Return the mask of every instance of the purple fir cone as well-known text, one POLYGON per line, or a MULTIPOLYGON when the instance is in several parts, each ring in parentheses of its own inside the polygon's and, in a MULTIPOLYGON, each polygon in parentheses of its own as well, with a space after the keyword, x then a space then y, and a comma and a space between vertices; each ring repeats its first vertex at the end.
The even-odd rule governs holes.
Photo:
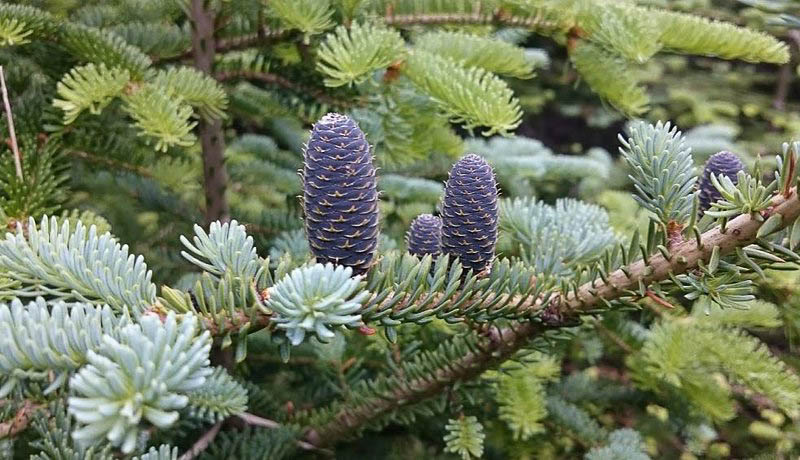
POLYGON ((421 214, 414 219, 411 224, 406 236, 406 241, 409 253, 420 258, 428 254, 432 255, 434 260, 442 253, 442 221, 439 217, 428 214, 421 214))
POLYGON ((352 268, 355 274, 364 274, 372 264, 378 241, 378 193, 376 183, 376 170, 372 162, 371 150, 364 134, 354 121, 348 117, 337 113, 329 113, 320 119, 314 126, 304 154, 303 181, 303 202, 306 232, 311 251, 319 263, 331 263, 352 268))
POLYGON ((453 257, 458 257, 462 265, 476 272, 482 272, 490 267, 495 253, 498 231, 498 192, 494 173, 490 165, 478 155, 469 154, 459 160, 452 168, 445 186, 445 192, 442 205, 442 251, 453 257))
POLYGON ((740 159, 736 154, 726 151, 721 151, 711 156, 708 160, 704 168, 702 176, 699 182, 699 202, 701 214, 710 209, 711 205, 722 198, 720 193, 714 186, 711 177, 712 172, 718 179, 720 175, 726 176, 736 185, 738 181, 737 172, 744 170, 744 165, 740 159))

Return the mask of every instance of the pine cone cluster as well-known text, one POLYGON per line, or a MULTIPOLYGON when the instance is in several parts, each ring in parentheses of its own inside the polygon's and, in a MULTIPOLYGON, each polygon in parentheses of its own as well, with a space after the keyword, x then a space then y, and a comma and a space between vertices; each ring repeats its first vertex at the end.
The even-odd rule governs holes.
POLYGON ((711 156, 708 160, 704 168, 702 176, 699 182, 699 205, 701 213, 707 211, 713 203, 721 199, 721 195, 718 190, 714 187, 711 177, 712 173, 719 178, 720 175, 726 176, 736 185, 738 181, 737 172, 744 170, 744 165, 740 159, 736 154, 726 151, 722 151, 711 156))
POLYGON ((428 214, 421 214, 413 220, 407 233, 406 238, 408 252, 416 256, 421 258, 429 254, 435 259, 441 254, 442 250, 441 234, 442 228, 442 222, 439 217, 428 214))
POLYGON ((443 252, 459 258, 462 265, 476 272, 482 272, 490 267, 495 253, 498 231, 498 193, 496 181, 492 167, 479 155, 469 154, 460 159, 452 168, 445 186, 445 192, 442 204, 442 242, 443 252))
MULTIPOLYGON (((303 183, 303 201, 306 234, 311 251, 319 264, 331 263, 338 266, 351 267, 355 276, 366 273, 372 265, 378 242, 378 197, 375 168, 372 162, 371 150, 364 134, 353 120, 341 114, 329 113, 319 120, 314 126, 304 152, 303 183)), ((430 254, 435 258, 444 252, 459 260, 464 267, 478 273, 483 272, 489 268, 494 258, 498 232, 498 191, 493 169, 483 158, 471 153, 460 159, 451 169, 446 183, 442 206, 441 218, 428 214, 423 214, 414 219, 407 233, 408 252, 419 257, 430 254)))
POLYGON ((352 268, 354 274, 364 274, 372 264, 378 241, 378 194, 376 180, 376 170, 372 162, 371 149, 364 134, 354 121, 347 116, 331 113, 321 118, 314 126, 304 153, 303 182, 303 202, 306 232, 310 248, 318 263, 331 263, 352 268))

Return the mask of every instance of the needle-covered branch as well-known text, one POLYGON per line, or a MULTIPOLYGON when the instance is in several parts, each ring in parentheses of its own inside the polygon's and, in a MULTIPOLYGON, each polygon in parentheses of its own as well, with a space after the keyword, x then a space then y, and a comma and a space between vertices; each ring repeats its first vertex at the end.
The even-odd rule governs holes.
MULTIPOLYGON (((423 377, 404 378, 392 376, 370 382, 367 387, 375 389, 368 395, 364 395, 355 405, 343 404, 321 423, 309 428, 306 439, 315 445, 322 446, 333 444, 363 429, 381 415, 428 399, 454 384, 472 379, 511 357, 537 336, 549 329, 556 328, 574 320, 576 316, 591 310, 604 301, 613 301, 640 284, 655 283, 697 267, 700 262, 708 262, 715 246, 721 254, 731 253, 756 241, 759 230, 766 221, 760 216, 742 215, 727 223, 724 233, 720 227, 715 227, 701 235, 699 243, 693 239, 674 247, 668 258, 660 253, 609 274, 607 283, 586 283, 574 294, 554 298, 546 304, 537 299, 527 304, 530 309, 546 309, 546 314, 538 321, 515 322, 508 327, 494 330, 469 347, 469 351, 438 366, 426 369, 423 377)), ((800 200, 794 189, 788 198, 779 195, 774 198, 771 215, 781 215, 781 226, 786 227, 800 216, 800 200)), ((412 367, 418 363, 419 359, 405 366, 412 367)), ((452 345, 442 345, 442 351, 452 345)))

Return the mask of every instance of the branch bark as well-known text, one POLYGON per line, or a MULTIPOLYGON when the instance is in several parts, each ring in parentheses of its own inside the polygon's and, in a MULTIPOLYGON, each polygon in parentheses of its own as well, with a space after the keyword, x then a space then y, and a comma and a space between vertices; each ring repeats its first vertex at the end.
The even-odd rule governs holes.
MULTIPOLYGON (((204 182, 206 205, 206 224, 218 220, 225 222, 230 220, 229 205, 226 196, 226 191, 228 183, 228 176, 224 160, 224 154, 225 146, 221 120, 204 120, 198 124, 203 156, 204 182)), ((190 17, 192 25, 192 49, 195 68, 207 74, 212 74, 214 60, 216 49, 215 26, 216 17, 215 12, 209 9, 206 0, 192 0, 190 7, 190 17)))
MULTIPOLYGON (((639 260, 609 275, 607 283, 587 283, 578 289, 577 294, 572 293, 553 300, 546 305, 537 299, 529 308, 548 310, 547 318, 559 318, 551 323, 516 322, 481 339, 475 348, 458 359, 447 363, 425 378, 402 379, 387 391, 375 393, 352 406, 345 406, 324 424, 308 428, 306 441, 318 446, 330 445, 367 426, 372 420, 390 411, 417 403, 436 395, 456 383, 474 378, 511 357, 534 337, 548 329, 559 327, 594 307, 604 299, 609 301, 621 297, 627 290, 638 286, 640 281, 647 285, 667 279, 670 274, 679 274, 696 267, 699 261, 708 261, 714 246, 719 246, 722 255, 753 243, 763 221, 749 215, 741 215, 729 222, 724 233, 718 226, 702 234, 699 246, 693 238, 673 247, 668 260, 659 252, 649 258, 649 264, 639 260)), ((783 228, 800 216, 800 202, 795 188, 789 197, 777 195, 773 200, 772 214, 781 214, 783 228)))

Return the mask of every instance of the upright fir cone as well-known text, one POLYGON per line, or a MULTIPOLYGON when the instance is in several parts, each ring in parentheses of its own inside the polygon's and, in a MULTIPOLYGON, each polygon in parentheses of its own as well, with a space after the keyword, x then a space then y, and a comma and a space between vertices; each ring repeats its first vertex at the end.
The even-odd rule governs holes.
POLYGON ((408 252, 416 256, 421 258, 428 254, 432 255, 435 260, 442 253, 442 221, 439 217, 428 214, 421 214, 413 220, 407 233, 406 238, 408 252))
POLYGON ((481 272, 489 268, 494 257, 498 231, 498 192, 494 173, 490 165, 482 158, 477 155, 469 154, 459 160, 452 168, 445 186, 445 191, 442 206, 442 251, 460 259, 461 264, 475 272, 481 272))
POLYGON ((726 151, 721 151, 711 156, 708 160, 704 168, 702 176, 699 182, 699 190, 700 210, 702 214, 709 209, 713 203, 721 199, 721 195, 717 189, 713 185, 711 178, 712 173, 718 177, 721 175, 727 176, 735 185, 738 181, 737 173, 743 170, 744 166, 741 160, 736 154, 726 151))
POLYGON ((354 274, 364 274, 372 264, 378 241, 378 193, 376 183, 376 171, 372 161, 371 149, 364 135, 355 122, 348 117, 337 113, 329 113, 320 119, 314 126, 304 153, 303 184, 304 191, 303 198, 306 231, 311 251, 319 263, 331 263, 352 268, 354 274))

